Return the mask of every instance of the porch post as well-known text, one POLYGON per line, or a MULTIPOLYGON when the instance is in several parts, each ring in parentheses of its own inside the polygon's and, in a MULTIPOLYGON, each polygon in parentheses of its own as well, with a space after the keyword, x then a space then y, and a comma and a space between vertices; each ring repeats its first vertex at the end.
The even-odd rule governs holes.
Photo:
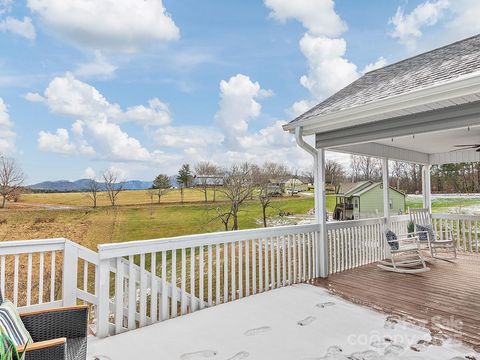
POLYGON ((389 185, 389 171, 388 158, 384 157, 386 158, 382 158, 382 169, 383 191, 383 204, 384 212, 383 210, 386 226, 389 227, 390 225, 390 208, 389 185))
POLYGON ((422 188, 423 206, 424 208, 428 208, 431 212, 431 178, 430 174, 431 166, 430 164, 423 164, 422 171, 422 188))
POLYGON ((327 233, 326 228, 326 203, 325 180, 325 150, 321 148, 316 150, 317 154, 314 158, 315 180, 314 189, 315 187, 315 210, 316 222, 320 225, 319 234, 319 241, 317 243, 316 253, 317 261, 317 276, 324 278, 328 277, 329 270, 328 267, 329 254, 327 233))

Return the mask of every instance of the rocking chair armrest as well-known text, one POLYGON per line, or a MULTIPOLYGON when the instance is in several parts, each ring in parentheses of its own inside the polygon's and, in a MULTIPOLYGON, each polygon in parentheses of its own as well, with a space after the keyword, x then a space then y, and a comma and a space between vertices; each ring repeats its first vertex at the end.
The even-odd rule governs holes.
POLYGON ((33 360, 62 359, 66 359, 66 338, 57 338, 57 339, 35 342, 27 345, 17 346, 17 351, 20 355, 25 354, 25 360, 33 360))

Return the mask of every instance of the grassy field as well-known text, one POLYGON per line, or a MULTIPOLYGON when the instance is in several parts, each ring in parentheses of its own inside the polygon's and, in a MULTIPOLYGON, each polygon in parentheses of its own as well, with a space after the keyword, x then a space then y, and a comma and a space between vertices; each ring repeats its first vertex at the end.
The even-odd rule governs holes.
MULTIPOLYGON (((0 212, 0 240, 65 237, 92 249, 100 243, 120 242, 209 232, 223 230, 223 224, 216 218, 216 208, 228 206, 219 192, 217 195, 218 202, 204 204, 202 191, 188 189, 185 193, 185 204, 180 204, 180 195, 178 190, 173 190, 162 199, 162 204, 152 203, 146 191, 124 191, 119 196, 119 206, 112 209, 103 193, 97 209, 89 207, 90 203, 84 193, 28 194, 22 197, 22 202, 0 212), (65 206, 70 208, 55 208, 55 206, 65 206)), ((289 213, 302 217, 314 206, 313 196, 288 197, 275 198, 268 210, 268 215, 273 224, 282 224, 295 221, 281 216, 280 213, 289 213)), ((240 229, 261 227, 261 207, 257 200, 247 201, 239 215, 240 229)), ((470 198, 447 198, 433 200, 433 212, 448 212, 453 208, 463 207, 480 204, 480 199, 470 198)), ((421 207, 421 199, 418 197, 408 197, 407 207, 421 207)), ((335 197, 330 195, 327 198, 327 210, 332 213, 335 203, 335 197)), ((211 192, 208 198, 212 198, 211 192)))
MULTIPOLYGON (((95 209, 81 208, 58 210, 39 209, 34 207, 14 208, 0 211, 0 239, 5 240, 62 237, 68 238, 91 249, 95 249, 97 244, 102 243, 119 242, 201 233, 223 230, 222 222, 215 219, 216 208, 226 206, 226 203, 207 203, 198 202, 185 204, 157 204, 118 206, 114 208, 106 206, 95 209)), ((313 206, 313 197, 286 197, 272 200, 272 205, 268 210, 269 217, 276 219, 283 219, 278 215, 283 212, 301 215, 305 215, 313 206)), ((253 200, 246 203, 239 215, 239 223, 241 229, 261 227, 261 208, 258 201, 253 200)), ((53 195, 57 201, 62 198, 74 198, 79 194, 41 194, 46 196, 42 198, 45 204, 52 204, 46 200, 53 195)), ((329 197, 329 207, 333 206, 334 199, 329 197)), ((66 202, 55 202, 65 206, 66 202)))

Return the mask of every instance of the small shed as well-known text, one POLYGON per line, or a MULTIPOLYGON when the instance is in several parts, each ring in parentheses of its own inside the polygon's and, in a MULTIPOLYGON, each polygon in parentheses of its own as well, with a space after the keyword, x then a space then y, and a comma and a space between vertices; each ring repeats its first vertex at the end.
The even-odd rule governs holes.
MULTIPOLYGON (((352 220, 375 217, 383 213, 383 183, 370 181, 363 181, 354 183, 343 183, 339 185, 336 191, 336 205, 333 217, 336 220, 352 220)), ((391 215, 404 214, 406 203, 406 195, 402 192, 390 186, 389 191, 389 211, 391 215)))

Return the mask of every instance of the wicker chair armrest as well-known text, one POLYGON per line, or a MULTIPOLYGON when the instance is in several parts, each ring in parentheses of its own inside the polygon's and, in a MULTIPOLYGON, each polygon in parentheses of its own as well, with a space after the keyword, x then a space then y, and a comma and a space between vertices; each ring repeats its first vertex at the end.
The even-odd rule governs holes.
POLYGON ((29 332, 34 342, 36 342, 65 337, 69 339, 72 338, 87 337, 88 315, 88 306, 83 305, 79 306, 63 307, 19 314, 26 328, 29 332))
POLYGON ((25 352, 25 360, 62 360, 66 359, 66 338, 58 338, 58 339, 36 342, 30 344, 26 346, 18 346, 17 350, 20 356, 25 352))

